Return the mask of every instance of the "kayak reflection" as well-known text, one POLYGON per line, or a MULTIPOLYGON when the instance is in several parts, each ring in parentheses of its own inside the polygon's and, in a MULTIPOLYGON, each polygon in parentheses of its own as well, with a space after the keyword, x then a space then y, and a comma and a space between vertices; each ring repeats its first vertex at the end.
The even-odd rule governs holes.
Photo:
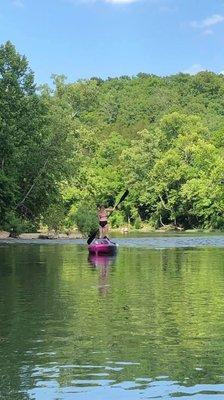
POLYGON ((107 267, 113 264, 116 258, 116 255, 111 256, 103 255, 89 254, 88 259, 89 264, 93 266, 94 267, 103 267, 101 266, 107 267))
POLYGON ((104 295, 104 297, 107 293, 109 288, 108 280, 110 271, 110 268, 113 264, 116 258, 116 255, 112 256, 100 255, 96 255, 90 254, 88 258, 88 261, 91 266, 95 269, 96 267, 99 271, 99 283, 98 287, 100 294, 104 295))

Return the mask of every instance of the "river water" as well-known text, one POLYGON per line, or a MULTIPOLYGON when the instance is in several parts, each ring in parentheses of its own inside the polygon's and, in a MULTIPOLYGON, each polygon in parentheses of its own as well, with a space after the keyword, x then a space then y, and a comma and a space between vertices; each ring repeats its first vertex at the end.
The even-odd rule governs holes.
POLYGON ((224 399, 224 235, 181 235, 130 237, 116 239, 120 246, 117 256, 113 258, 102 257, 88 258, 87 249, 83 241, 0 241, 0 400, 7 400, 111 400, 172 399, 195 400, 224 399))

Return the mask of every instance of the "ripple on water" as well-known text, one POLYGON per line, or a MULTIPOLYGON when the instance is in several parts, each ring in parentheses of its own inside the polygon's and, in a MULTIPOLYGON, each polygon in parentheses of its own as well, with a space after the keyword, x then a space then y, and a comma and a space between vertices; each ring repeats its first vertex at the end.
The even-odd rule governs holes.
POLYGON ((184 400, 191 399, 198 399, 202 400, 213 399, 221 400, 224 395, 224 389, 223 385, 213 385, 209 384, 189 386, 183 386, 174 381, 162 379, 151 380, 150 378, 139 378, 135 381, 122 381, 118 383, 112 380, 102 379, 94 380, 80 379, 76 379, 71 382, 70 385, 63 388, 58 385, 57 381, 52 380, 48 382, 44 381, 37 382, 35 389, 29 391, 30 396, 36 400, 48 399, 64 399, 62 400, 72 399, 72 396, 79 400, 97 400, 102 399, 111 400, 120 399, 124 400, 149 399, 178 399, 183 398, 184 400))
POLYGON ((62 245, 8 246, 0 249, 0 338, 1 342, 0 351, 0 398, 6 400, 111 400, 173 399, 218 400, 224 399, 224 262, 224 237, 214 235, 209 238, 205 236, 197 237, 189 236, 146 238, 141 242, 136 239, 120 239, 120 249, 113 264, 92 266, 89 262, 85 246, 62 245))
POLYGON ((123 247, 126 246, 130 247, 151 248, 159 249, 176 248, 186 248, 209 247, 224 247, 224 235, 217 235, 209 236, 211 235, 205 236, 207 235, 199 236, 194 236, 179 234, 181 235, 174 235, 170 237, 162 236, 155 237, 137 238, 125 238, 116 240, 119 245, 123 247))

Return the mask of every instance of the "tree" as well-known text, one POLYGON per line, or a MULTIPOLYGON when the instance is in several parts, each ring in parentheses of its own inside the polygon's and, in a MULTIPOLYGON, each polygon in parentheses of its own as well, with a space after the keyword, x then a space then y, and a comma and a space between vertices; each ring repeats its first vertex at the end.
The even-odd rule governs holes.
POLYGON ((12 43, 8 42, 0 47, 0 166, 1 170, 0 177, 0 222, 3 227, 5 222, 9 223, 12 213, 38 224, 42 212, 52 203, 57 202, 60 197, 60 183, 62 179, 68 176, 70 169, 70 161, 74 154, 74 143, 75 131, 72 111, 71 107, 56 96, 52 96, 49 90, 44 89, 41 96, 37 94, 33 74, 30 70, 26 58, 18 54, 12 43))
POLYGON ((11 196, 6 197, 1 194, 0 205, 0 215, 1 223, 3 223, 6 217, 7 210, 16 209, 18 203, 22 197, 23 190, 25 189, 27 178, 30 176, 28 170, 24 171, 24 165, 34 152, 36 147, 40 144, 41 138, 41 132, 44 122, 44 111, 43 106, 35 91, 34 77, 28 66, 28 62, 24 56, 20 56, 16 51, 14 46, 9 42, 6 43, 0 47, 0 144, 0 153, 1 183, 2 191, 6 193, 10 190, 11 196))

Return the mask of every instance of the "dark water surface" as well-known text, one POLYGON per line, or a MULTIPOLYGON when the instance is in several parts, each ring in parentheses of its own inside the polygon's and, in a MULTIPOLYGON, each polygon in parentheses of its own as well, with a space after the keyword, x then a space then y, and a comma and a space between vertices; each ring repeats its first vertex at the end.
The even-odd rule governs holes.
POLYGON ((120 248, 116 258, 99 257, 89 259, 85 245, 71 242, 0 242, 0 399, 7 400, 91 400, 183 399, 196 400, 224 399, 224 236, 213 235, 187 236, 173 236, 118 239, 120 248))

